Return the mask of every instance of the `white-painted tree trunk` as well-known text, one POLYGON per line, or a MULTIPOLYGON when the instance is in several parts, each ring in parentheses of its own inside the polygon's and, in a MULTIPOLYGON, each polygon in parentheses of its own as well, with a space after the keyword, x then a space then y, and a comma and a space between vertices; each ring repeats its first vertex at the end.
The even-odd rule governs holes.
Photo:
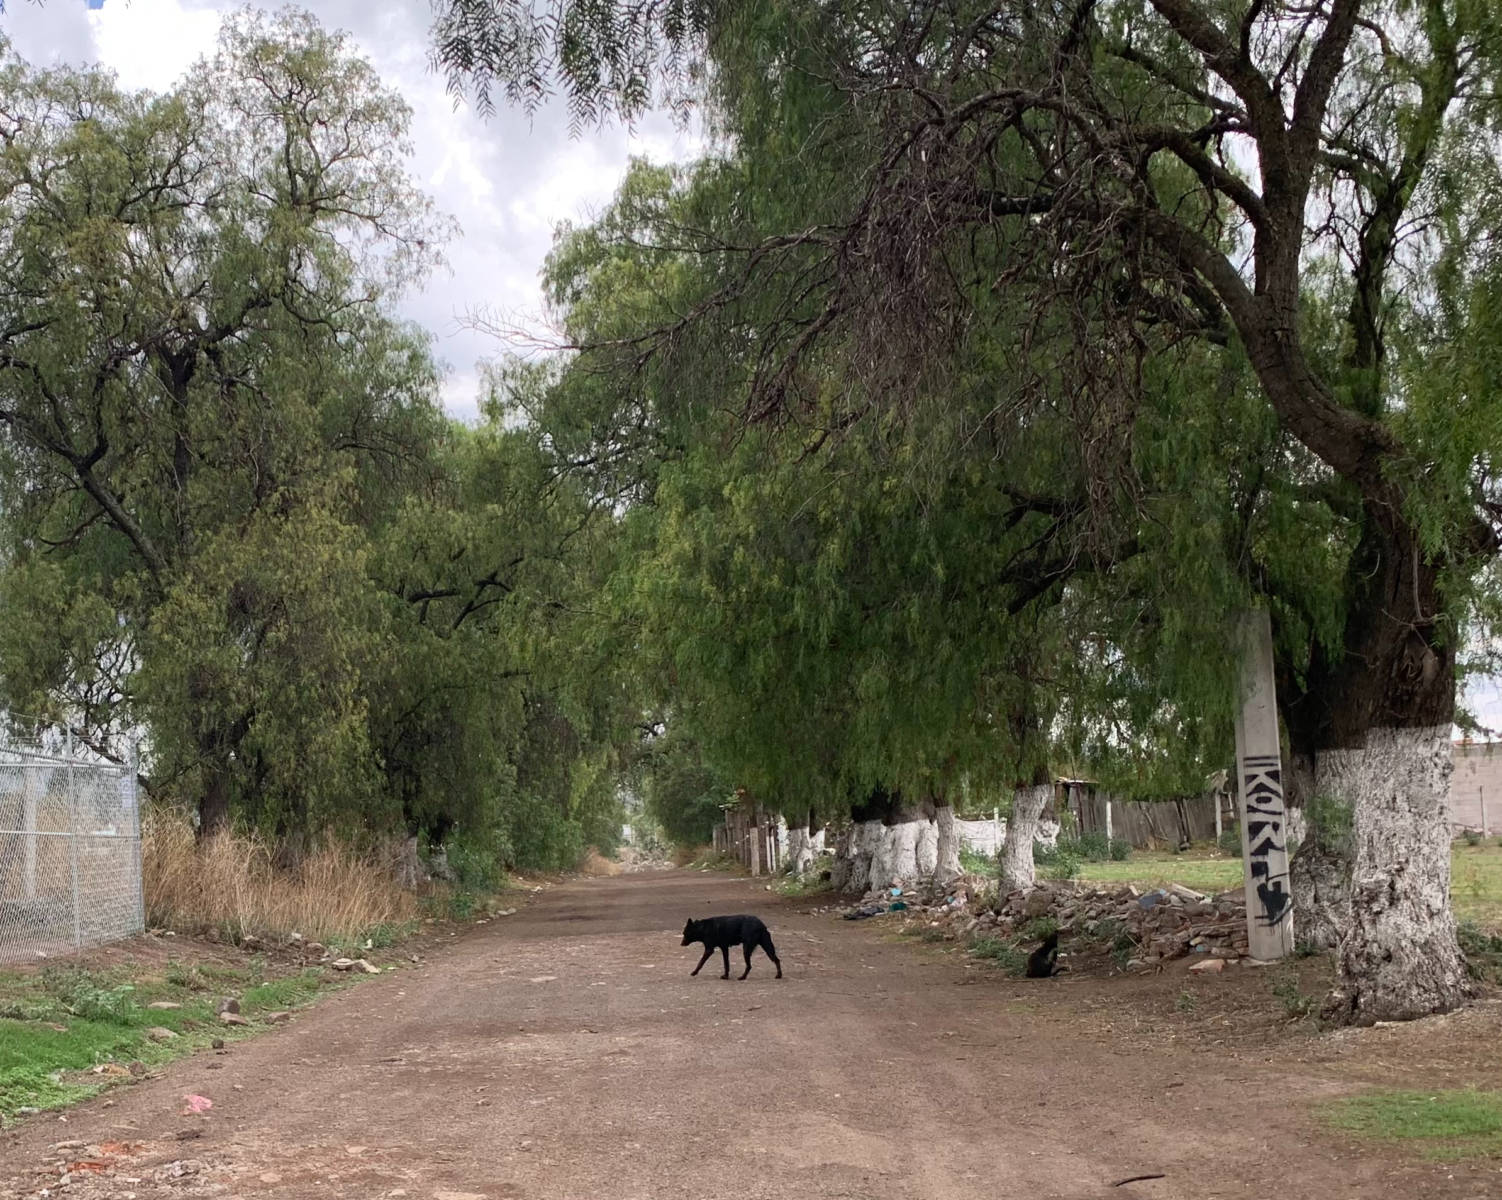
POLYGON ((1350 924, 1338 947, 1336 983, 1326 1005, 1326 1015, 1351 1023, 1411 1019, 1456 1008, 1471 992, 1449 905, 1450 857, 1448 782, 1452 767, 1448 725, 1428 728, 1371 730, 1362 748, 1321 752, 1316 771, 1320 795, 1349 804, 1353 813, 1350 924))
POLYGON ((789 826, 787 834, 787 855, 788 871, 791 875, 800 876, 806 873, 811 869, 815 856, 811 838, 806 826, 789 826))
POLYGON ((880 820, 855 823, 841 839, 836 856, 836 866, 831 876, 837 890, 852 893, 863 893, 876 885, 872 883, 873 866, 878 854, 885 851, 887 841, 886 828, 880 820))
POLYGON ((920 827, 928 824, 922 819, 897 823, 890 826, 881 826, 883 833, 872 855, 868 886, 868 890, 879 890, 915 882, 919 876, 917 849, 920 827))
MULTIPOLYGON (((1291 755, 1287 767, 1288 798, 1293 802, 1287 810, 1289 844, 1299 843, 1290 863, 1290 877, 1297 928, 1296 939, 1299 944, 1318 950, 1333 950, 1349 925, 1350 840, 1347 831, 1317 827, 1307 815, 1318 803, 1321 794, 1310 759, 1302 755, 1291 755)), ((1326 786, 1340 786, 1337 779, 1326 786)))
POLYGON ((1042 811, 1053 794, 1053 786, 1046 784, 1015 789, 1012 815, 1008 822, 1002 853, 1000 889, 1003 894, 1032 886, 1036 878, 1033 850, 1034 837, 1042 811))
POLYGON ((960 841, 958 833, 958 826, 953 807, 949 805, 938 805, 935 822, 936 834, 936 863, 932 876, 939 882, 946 884, 962 874, 960 859, 960 841))
POLYGON ((935 820, 925 819, 915 823, 919 826, 915 851, 915 858, 919 879, 930 879, 935 876, 938 865, 938 828, 935 820))

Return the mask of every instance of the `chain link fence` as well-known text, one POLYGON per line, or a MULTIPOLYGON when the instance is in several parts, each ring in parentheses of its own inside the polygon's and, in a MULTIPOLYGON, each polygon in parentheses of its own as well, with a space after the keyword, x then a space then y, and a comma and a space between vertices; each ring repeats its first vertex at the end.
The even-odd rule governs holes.
POLYGON ((0 730, 0 961, 35 961, 128 936, 144 929, 140 821, 135 768, 107 761, 76 742, 70 734, 45 728, 21 732, 0 730))

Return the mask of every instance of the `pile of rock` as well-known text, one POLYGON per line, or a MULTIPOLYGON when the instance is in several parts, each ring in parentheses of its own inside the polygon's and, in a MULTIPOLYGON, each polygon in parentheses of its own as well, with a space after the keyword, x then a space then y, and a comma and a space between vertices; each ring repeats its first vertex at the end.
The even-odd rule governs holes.
POLYGON ((945 888, 892 889, 870 893, 844 911, 848 915, 875 915, 885 912, 900 912, 904 920, 940 930, 948 940, 1015 935, 1040 918, 1053 918, 1063 939, 1094 939, 1132 948, 1128 966, 1152 965, 1192 955, 1204 955, 1207 962, 1243 959, 1249 951, 1243 888, 1210 896, 1176 884, 1147 891, 1129 884, 1110 887, 1078 882, 1042 882, 1030 889, 1016 891, 982 906, 972 904, 972 883, 962 879, 945 888))
POLYGON ((997 921, 1013 929, 1043 915, 1056 919, 1062 936, 1128 935, 1137 945, 1136 962, 1149 964, 1200 953, 1222 959, 1239 959, 1249 952, 1243 889, 1208 896, 1177 884, 1146 891, 1129 884, 1111 888, 1068 882, 1043 884, 1031 890, 1008 895, 997 905, 997 921))

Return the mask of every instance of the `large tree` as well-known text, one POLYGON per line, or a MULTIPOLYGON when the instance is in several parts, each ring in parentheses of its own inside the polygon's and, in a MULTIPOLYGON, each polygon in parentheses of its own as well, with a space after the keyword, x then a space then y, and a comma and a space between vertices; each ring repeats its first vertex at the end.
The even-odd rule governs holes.
MULTIPOLYGON (((836 356, 846 374, 868 381, 859 401, 923 398, 1000 291, 1028 332, 1018 370, 1031 371, 1040 347, 1075 380, 1086 424, 1132 423, 1143 365, 1184 339, 1198 340, 1251 370, 1261 400, 1289 440, 1276 467, 1323 526, 1341 583, 1320 613, 1297 612, 1248 553, 1238 564, 1275 607, 1286 664, 1281 701, 1297 775, 1351 822, 1350 906, 1343 911, 1332 1014, 1354 1021, 1413 1016, 1454 1006, 1468 990, 1448 907, 1446 785, 1457 656, 1477 586, 1498 548, 1491 462, 1501 427, 1483 361, 1464 336, 1486 318, 1497 212, 1488 195, 1498 167, 1489 134, 1501 46, 1493 6, 1450 0, 1411 3, 1338 0, 1311 6, 1183 0, 1089 0, 1057 6, 927 3, 557 5, 552 19, 503 0, 451 0, 439 9, 437 52, 459 86, 501 80, 522 99, 540 96, 556 68, 580 116, 639 113, 652 98, 707 99, 718 128, 764 155, 760 175, 833 181, 800 219, 743 249, 739 276, 704 307, 709 314, 760 288, 786 303, 759 326, 753 414, 798 414, 829 400, 809 389, 836 356), (821 88, 839 101, 810 120, 808 97, 821 88)), ((1113 464, 1096 458, 1090 475, 1109 487, 1113 464)), ((1265 501, 1247 485, 1249 514, 1265 501)))
POLYGON ((35 69, 0 46, 0 596, 0 697, 7 708, 64 722, 103 752, 121 754, 124 738, 144 734, 146 780, 154 796, 194 808, 205 835, 239 820, 299 847, 328 830, 460 839, 509 863, 567 867, 590 840, 608 846, 620 821, 610 771, 634 702, 608 664, 577 653, 579 612, 609 554, 611 528, 593 497, 553 473, 537 434, 499 415, 473 430, 445 418, 427 338, 392 317, 389 305, 431 266, 447 228, 407 173, 407 109, 341 37, 290 11, 274 18, 245 13, 226 22, 217 51, 163 95, 123 91, 103 70, 35 69))

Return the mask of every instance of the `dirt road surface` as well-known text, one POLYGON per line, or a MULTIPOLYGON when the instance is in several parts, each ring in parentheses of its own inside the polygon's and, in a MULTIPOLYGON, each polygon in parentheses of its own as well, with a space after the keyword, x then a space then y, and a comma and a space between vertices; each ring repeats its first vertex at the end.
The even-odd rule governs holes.
POLYGON ((96 1197, 409 1197, 413 1200, 755 1200, 1005 1198, 1080 1200, 1494 1196, 1502 1193, 1497 1167, 1446 1167, 1353 1148, 1314 1127, 1308 1102, 1349 1088, 1320 1066, 1291 1070, 1273 1061, 1078 1030, 1071 982, 1010 980, 827 914, 809 914, 746 880, 673 871, 565 883, 517 915, 473 931, 428 961, 337 994, 262 1037, 176 1063, 155 1078, 0 1136, 0 1195, 96 1197), (685 917, 751 910, 767 917, 786 967, 782 982, 759 954, 747 982, 721 981, 718 956, 690 979, 699 950, 677 944, 685 917), (104 1144, 113 1157, 107 1175, 82 1166, 60 1190, 56 1164, 104 1144), (185 1094, 212 1098, 208 1114, 183 1115, 185 1094))

